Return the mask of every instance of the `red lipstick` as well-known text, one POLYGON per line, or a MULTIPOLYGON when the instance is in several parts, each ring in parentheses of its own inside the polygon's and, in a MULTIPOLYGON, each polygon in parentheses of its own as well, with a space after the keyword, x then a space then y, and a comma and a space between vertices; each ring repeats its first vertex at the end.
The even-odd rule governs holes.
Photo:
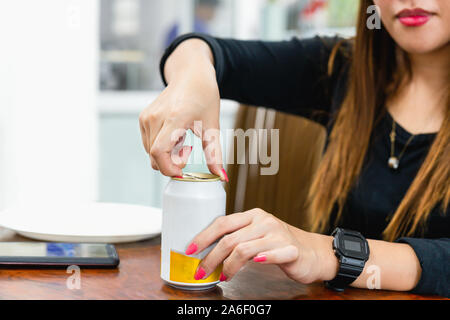
POLYGON ((418 8, 414 8, 416 9, 406 9, 401 11, 397 16, 397 17, 402 24, 409 27, 417 27, 426 24, 430 19, 432 15, 433 14, 425 10, 418 8))

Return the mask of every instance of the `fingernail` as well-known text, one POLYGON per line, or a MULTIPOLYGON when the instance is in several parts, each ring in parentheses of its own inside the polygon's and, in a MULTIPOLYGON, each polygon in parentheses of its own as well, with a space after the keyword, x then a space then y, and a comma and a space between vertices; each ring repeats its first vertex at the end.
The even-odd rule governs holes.
POLYGON ((181 176, 174 176, 174 178, 183 179, 183 177, 181 176))
POLYGON ((206 273, 204 269, 200 267, 197 271, 195 275, 194 274, 194 279, 196 280, 200 280, 204 277, 206 273))
POLYGON ((229 179, 227 174, 225 170, 225 169, 222 168, 223 177, 227 183, 228 181, 229 183, 229 179))
POLYGON ((188 247, 185 252, 186 255, 190 255, 197 251, 198 247, 195 243, 191 243, 188 247))
POLYGON ((255 257, 254 256, 253 261, 258 262, 262 262, 267 260, 267 259, 265 255, 259 255, 255 257))
POLYGON ((192 152, 193 149, 193 146, 190 147, 192 152))
POLYGON ((227 279, 227 277, 222 273, 221 272, 219 280, 222 282, 222 281, 226 281, 227 279))

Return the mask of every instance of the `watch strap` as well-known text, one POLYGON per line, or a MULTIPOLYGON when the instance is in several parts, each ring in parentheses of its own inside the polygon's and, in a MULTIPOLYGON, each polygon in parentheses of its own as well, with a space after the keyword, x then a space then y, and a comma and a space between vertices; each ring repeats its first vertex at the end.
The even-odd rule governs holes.
MULTIPOLYGON (((340 262, 338 273, 334 279, 329 281, 325 281, 325 284, 327 287, 336 291, 344 291, 345 288, 357 279, 360 274, 362 273, 364 266, 355 265, 355 263, 348 263, 349 258, 345 259, 347 263, 343 261, 342 257, 339 262, 340 262)), ((359 264, 359 261, 354 261, 359 264)))

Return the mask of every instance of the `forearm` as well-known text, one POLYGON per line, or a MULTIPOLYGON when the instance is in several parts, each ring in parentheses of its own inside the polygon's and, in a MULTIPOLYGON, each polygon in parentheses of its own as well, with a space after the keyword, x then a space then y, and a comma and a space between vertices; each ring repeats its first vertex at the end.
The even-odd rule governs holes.
POLYGON ((368 284, 376 277, 379 276, 380 289, 400 291, 410 291, 416 286, 420 278, 422 270, 418 259, 413 249, 408 244, 398 243, 394 243, 376 240, 368 240, 369 244, 370 252, 369 260, 366 262, 364 270, 352 285, 353 287, 364 288, 368 288, 368 284))
MULTIPOLYGON (((394 243, 376 240, 369 240, 370 256, 361 275, 350 285, 359 288, 374 288, 399 291, 408 291, 413 289, 417 284, 420 278, 422 270, 418 259, 414 251, 408 244, 398 243, 394 243)), ((323 281, 332 280, 336 276, 339 266, 338 260, 334 254, 332 247, 333 237, 319 234, 306 232, 296 229, 295 233, 299 242, 308 243, 320 257, 321 265, 318 280, 323 281)))
POLYGON ((326 71, 330 49, 321 39, 317 38, 302 41, 297 39, 277 42, 251 41, 228 39, 222 39, 200 34, 187 34, 174 41, 166 51, 161 60, 161 72, 166 83, 182 78, 188 79, 182 76, 191 70, 188 75, 209 70, 207 76, 214 74, 222 98, 234 100, 244 104, 262 106, 300 115, 322 123, 326 125, 331 109, 331 83, 326 71))

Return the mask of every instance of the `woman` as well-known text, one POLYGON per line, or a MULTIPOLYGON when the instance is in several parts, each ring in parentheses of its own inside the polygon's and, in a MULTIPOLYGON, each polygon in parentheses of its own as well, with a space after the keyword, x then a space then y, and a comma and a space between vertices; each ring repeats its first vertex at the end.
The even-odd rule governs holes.
MULTIPOLYGON (((375 266, 381 276, 378 288, 450 296, 450 219, 448 206, 450 199, 450 106, 449 102, 450 38, 450 1, 443 0, 361 0, 356 39, 351 41, 334 38, 320 38, 274 42, 225 40, 197 34, 190 34, 177 39, 167 50, 161 62, 161 71, 167 87, 154 103, 141 113, 140 120, 143 142, 154 168, 169 176, 178 176, 190 152, 189 146, 181 149, 182 163, 173 163, 170 156, 176 144, 169 134, 177 128, 190 129, 195 120, 202 120, 204 129, 219 127, 219 96, 249 104, 269 107, 310 118, 326 126, 329 134, 327 148, 310 191, 313 233, 289 225, 259 209, 234 214, 218 219, 192 240, 186 254, 198 253, 220 238, 217 246, 201 261, 194 279, 205 278, 223 261, 221 280, 228 281, 250 259, 263 264, 276 264, 291 278, 302 283, 318 281, 334 281, 341 276, 343 265, 333 252, 333 237, 326 235, 336 226, 360 232, 368 238, 369 253, 363 269, 355 273, 350 286, 367 289, 371 266, 375 266), (379 7, 383 25, 381 29, 369 29, 366 23, 369 16, 366 12, 371 4, 379 7)), ((211 172, 227 179, 221 165, 211 160, 208 165, 211 172)), ((220 158, 220 147, 214 145, 216 157, 220 158)))

